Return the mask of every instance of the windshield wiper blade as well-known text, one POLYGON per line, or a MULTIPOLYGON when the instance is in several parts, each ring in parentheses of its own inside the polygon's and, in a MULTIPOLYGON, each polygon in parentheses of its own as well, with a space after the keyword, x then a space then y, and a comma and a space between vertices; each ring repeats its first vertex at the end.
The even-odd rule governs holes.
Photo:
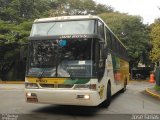
POLYGON ((40 78, 42 78, 46 70, 47 69, 43 68, 41 73, 39 73, 37 77, 40 78))
POLYGON ((70 76, 71 80, 75 80, 75 77, 72 75, 73 74, 67 71, 69 75, 69 78, 70 76))
POLYGON ((48 36, 48 34, 52 28, 56 25, 56 22, 48 29, 47 34, 48 36))

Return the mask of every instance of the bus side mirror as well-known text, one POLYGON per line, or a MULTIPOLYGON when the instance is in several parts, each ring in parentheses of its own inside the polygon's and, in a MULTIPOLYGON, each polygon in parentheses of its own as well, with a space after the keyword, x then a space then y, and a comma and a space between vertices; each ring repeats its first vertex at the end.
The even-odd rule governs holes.
POLYGON ((104 41, 99 41, 101 52, 102 59, 106 59, 108 55, 108 47, 106 46, 104 41))
POLYGON ((108 53, 108 47, 106 47, 102 49, 102 57, 103 59, 107 59, 108 53))

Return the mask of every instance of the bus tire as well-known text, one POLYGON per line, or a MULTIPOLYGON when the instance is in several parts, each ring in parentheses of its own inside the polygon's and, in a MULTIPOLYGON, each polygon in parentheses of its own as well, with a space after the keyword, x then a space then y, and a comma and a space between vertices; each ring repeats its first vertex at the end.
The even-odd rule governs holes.
POLYGON ((111 85, 112 84, 108 83, 107 88, 107 93, 106 91, 107 95, 106 94, 107 98, 104 102, 102 102, 100 106, 103 107, 108 107, 110 105, 111 101, 111 85))
POLYGON ((127 82, 127 78, 126 80, 125 78, 124 87, 121 91, 123 94, 126 90, 127 82))

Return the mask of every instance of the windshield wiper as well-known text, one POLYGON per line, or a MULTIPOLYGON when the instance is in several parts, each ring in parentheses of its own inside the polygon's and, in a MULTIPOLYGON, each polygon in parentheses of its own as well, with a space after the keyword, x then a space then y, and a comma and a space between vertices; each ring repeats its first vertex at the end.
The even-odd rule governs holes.
POLYGON ((71 80, 74 80, 76 78, 71 74, 73 73, 70 73, 67 71, 70 76, 71 80))
POLYGON ((56 25, 56 22, 48 29, 47 34, 48 36, 48 34, 52 28, 56 25))
POLYGON ((42 73, 39 73, 37 77, 40 78, 42 78, 44 73, 45 73, 46 69, 47 68, 43 68, 41 72, 42 73))

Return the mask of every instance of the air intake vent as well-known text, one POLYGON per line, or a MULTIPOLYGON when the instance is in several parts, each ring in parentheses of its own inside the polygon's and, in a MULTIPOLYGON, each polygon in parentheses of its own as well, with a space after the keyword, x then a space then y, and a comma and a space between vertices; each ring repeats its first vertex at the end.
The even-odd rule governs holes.
POLYGON ((43 88, 72 88, 73 86, 74 85, 66 84, 41 84, 39 85, 43 88))

